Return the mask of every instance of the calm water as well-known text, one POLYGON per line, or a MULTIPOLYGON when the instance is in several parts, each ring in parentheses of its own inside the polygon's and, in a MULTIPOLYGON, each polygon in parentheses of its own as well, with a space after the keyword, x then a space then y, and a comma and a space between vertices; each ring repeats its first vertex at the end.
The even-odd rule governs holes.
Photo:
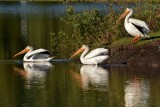
POLYGON ((159 68, 139 67, 132 67, 121 65, 105 65, 103 66, 83 65, 77 62, 73 62, 58 60, 51 63, 23 63, 20 61, 6 61, 0 62, 0 107, 15 107, 19 106, 26 107, 54 107, 52 106, 61 107, 121 107, 160 107, 160 75, 159 68))
MULTIPOLYGON (((0 2, 0 71, 0 107, 51 107, 97 107, 160 107, 160 73, 159 71, 160 67, 150 67, 144 66, 138 67, 134 67, 123 65, 105 65, 101 66, 83 65, 79 62, 74 62, 69 60, 57 59, 50 63, 23 63, 20 59, 24 56, 13 59, 13 55, 28 45, 34 46, 32 47, 36 48, 43 48, 51 50, 50 41, 50 32, 57 32, 61 30, 69 30, 64 24, 59 21, 59 17, 64 16, 65 14, 66 5, 55 3, 43 3, 21 2, 0 2)), ((80 11, 86 9, 90 9, 97 8, 105 14, 106 10, 105 4, 101 3, 76 3, 71 5, 75 6, 76 11, 80 11)))

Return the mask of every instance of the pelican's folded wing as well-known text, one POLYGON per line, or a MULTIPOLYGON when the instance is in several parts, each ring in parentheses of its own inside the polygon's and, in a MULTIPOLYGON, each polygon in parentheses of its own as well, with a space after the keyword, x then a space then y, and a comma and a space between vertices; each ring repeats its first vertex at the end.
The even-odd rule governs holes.
POLYGON ((142 27, 143 30, 147 33, 151 32, 150 31, 149 27, 148 26, 144 21, 132 18, 130 18, 129 21, 133 24, 137 26, 142 27))
POLYGON ((84 57, 87 59, 88 59, 101 55, 105 55, 109 53, 109 50, 104 48, 98 48, 93 50, 84 57))
POLYGON ((32 56, 32 59, 42 59, 48 57, 49 57, 50 54, 48 50, 42 49, 39 49, 35 50, 31 52, 30 51, 29 57, 31 58, 32 56))

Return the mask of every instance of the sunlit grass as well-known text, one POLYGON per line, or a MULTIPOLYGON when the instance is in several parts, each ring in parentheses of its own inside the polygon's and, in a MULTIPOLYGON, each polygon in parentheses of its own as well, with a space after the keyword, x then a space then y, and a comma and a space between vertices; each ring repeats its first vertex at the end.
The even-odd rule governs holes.
POLYGON ((154 32, 150 34, 150 38, 146 39, 141 39, 138 43, 137 41, 137 45, 141 45, 153 42, 159 40, 160 40, 160 31, 156 32, 154 32))
POLYGON ((112 47, 122 45, 126 45, 130 44, 133 38, 134 37, 129 36, 127 37, 120 38, 116 40, 109 45, 109 47, 112 47))
POLYGON ((111 47, 123 45, 135 44, 136 46, 145 44, 150 43, 155 41, 160 40, 160 31, 156 32, 153 32, 149 34, 150 36, 150 38, 145 39, 141 39, 139 40, 135 43, 133 43, 131 42, 134 37, 129 35, 127 36, 129 37, 126 37, 120 38, 116 40, 113 42, 111 42, 113 43, 107 46, 111 47))

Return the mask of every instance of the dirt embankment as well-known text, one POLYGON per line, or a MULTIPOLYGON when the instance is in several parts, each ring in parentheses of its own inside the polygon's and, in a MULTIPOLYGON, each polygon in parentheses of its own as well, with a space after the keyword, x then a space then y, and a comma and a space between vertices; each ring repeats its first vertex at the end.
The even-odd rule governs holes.
POLYGON ((136 44, 124 45, 113 47, 111 49, 110 57, 107 62, 108 63, 122 64, 135 65, 153 65, 155 66, 160 65, 160 40, 158 41, 157 41, 150 43, 138 46, 134 45, 136 44))

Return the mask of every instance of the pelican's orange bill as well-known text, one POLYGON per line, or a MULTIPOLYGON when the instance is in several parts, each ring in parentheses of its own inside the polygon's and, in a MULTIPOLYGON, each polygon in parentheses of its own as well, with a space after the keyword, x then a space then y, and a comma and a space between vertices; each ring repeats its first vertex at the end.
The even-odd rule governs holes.
POLYGON ((120 16, 117 22, 118 22, 122 19, 131 12, 130 11, 128 8, 127 8, 124 13, 120 16))
POLYGON ((30 50, 26 48, 25 49, 14 55, 14 57, 15 57, 24 53, 28 52, 30 50))
POLYGON ((84 51, 84 47, 82 47, 74 53, 70 58, 70 59, 77 55, 81 52, 84 51))

